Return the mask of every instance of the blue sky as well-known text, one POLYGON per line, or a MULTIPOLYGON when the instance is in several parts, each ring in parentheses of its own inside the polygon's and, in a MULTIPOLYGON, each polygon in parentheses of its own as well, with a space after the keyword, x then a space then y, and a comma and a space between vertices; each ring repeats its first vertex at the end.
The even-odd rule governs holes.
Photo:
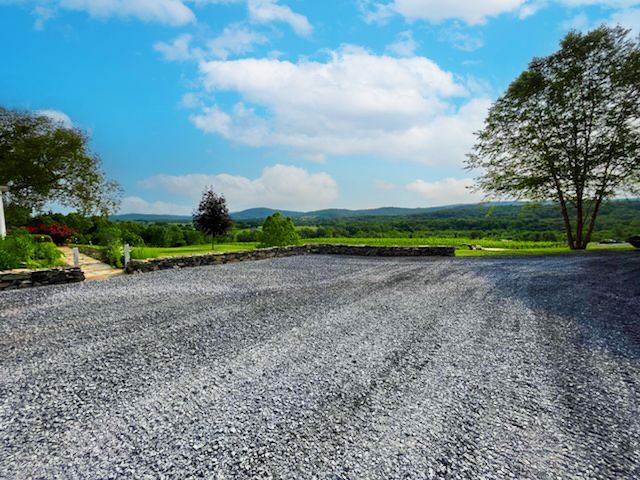
POLYGON ((0 104, 6 107, 42 111, 57 119, 92 132, 92 148, 102 157, 105 170, 125 187, 122 212, 190 214, 204 187, 210 185, 227 196, 232 211, 261 206, 302 210, 336 207, 427 206, 479 201, 482 197, 469 191, 474 173, 463 170, 463 162, 489 106, 534 56, 554 52, 561 37, 572 28, 584 30, 601 23, 619 23, 640 32, 640 1, 625 0, 21 0, 0 0, 0 104))

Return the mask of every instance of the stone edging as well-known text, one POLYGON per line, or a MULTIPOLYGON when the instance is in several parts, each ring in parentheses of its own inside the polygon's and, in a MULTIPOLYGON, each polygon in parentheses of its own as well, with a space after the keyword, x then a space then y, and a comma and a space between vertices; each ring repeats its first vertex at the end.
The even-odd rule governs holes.
POLYGON ((420 246, 412 247, 390 246, 381 247, 373 246, 338 245, 328 244, 318 244, 287 247, 280 247, 233 252, 217 253, 176 257, 167 257, 144 260, 132 260, 125 269, 125 273, 143 273, 152 271, 213 265, 236 262, 266 259, 311 254, 392 257, 417 257, 440 256, 455 256, 455 247, 442 247, 420 246))
POLYGON ((34 287, 49 285, 82 282, 85 278, 83 271, 78 267, 70 267, 66 268, 62 268, 35 270, 11 271, 0 272, 0 291, 34 287))

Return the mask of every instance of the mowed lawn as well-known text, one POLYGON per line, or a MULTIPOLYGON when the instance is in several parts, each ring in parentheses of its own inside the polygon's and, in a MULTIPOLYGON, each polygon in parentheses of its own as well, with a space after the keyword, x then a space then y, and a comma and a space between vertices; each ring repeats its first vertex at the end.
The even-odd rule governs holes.
MULTIPOLYGON (((556 242, 533 242, 486 239, 452 238, 432 237, 430 238, 327 238, 305 239, 303 243, 312 244, 331 244, 389 246, 457 246, 456 256, 518 255, 573 253, 570 249, 556 242), (488 250, 470 250, 467 245, 480 246, 488 250)), ((242 242, 216 244, 212 250, 211 244, 197 245, 182 247, 140 247, 133 250, 132 257, 138 259, 191 255, 248 250, 252 250, 258 247, 258 243, 242 242)), ((629 244, 610 245, 601 245, 593 242, 587 250, 594 251, 626 251, 634 249, 629 244)))
POLYGON ((132 258, 138 259, 193 255, 201 254, 214 253, 229 252, 247 250, 252 250, 257 247, 257 243, 238 242, 226 243, 215 244, 213 248, 211 244, 184 246, 186 247, 137 247, 132 250, 132 258))

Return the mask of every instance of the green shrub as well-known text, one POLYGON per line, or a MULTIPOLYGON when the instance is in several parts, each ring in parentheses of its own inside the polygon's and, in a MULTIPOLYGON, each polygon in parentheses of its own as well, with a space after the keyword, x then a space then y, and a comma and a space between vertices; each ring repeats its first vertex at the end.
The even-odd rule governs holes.
POLYGON ((119 268, 123 267, 122 261, 123 255, 123 247, 117 243, 113 243, 104 248, 103 253, 103 261, 114 267, 119 268))
POLYGON ((15 230, 5 238, 0 240, 0 269, 31 268, 42 268, 65 265, 62 260, 63 254, 53 243, 36 238, 23 230, 15 230))
POLYGON ((66 265, 63 260, 64 256, 63 252, 56 247, 54 243, 36 243, 35 254, 35 260, 39 267, 58 266, 66 265))
POLYGON ((265 220, 262 231, 262 240, 261 247, 270 247, 281 246, 298 245, 300 242, 300 237, 291 218, 282 216, 280 212, 276 212, 265 220))
POLYGON ((20 259, 12 252, 5 248, 3 244, 4 242, 0 239, 0 270, 7 270, 21 267, 20 266, 20 259))

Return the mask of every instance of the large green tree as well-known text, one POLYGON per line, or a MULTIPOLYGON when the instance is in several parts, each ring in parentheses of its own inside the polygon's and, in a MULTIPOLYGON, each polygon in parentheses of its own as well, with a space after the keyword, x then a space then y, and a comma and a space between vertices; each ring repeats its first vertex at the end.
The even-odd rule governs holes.
POLYGON ((33 210, 40 211, 48 204, 54 203, 73 208, 83 214, 107 214, 113 212, 119 204, 120 186, 114 181, 107 179, 101 168, 101 162, 98 156, 91 151, 88 146, 89 138, 85 132, 75 128, 70 128, 51 118, 34 113, 11 110, 0 107, 0 184, 9 186, 9 208, 29 212, 33 210))
POLYGON ((300 237, 291 218, 282 216, 281 212, 276 212, 265 220, 262 230, 262 238, 261 247, 278 247, 296 245, 300 243, 300 237))
POLYGON ((624 28, 603 26, 587 33, 570 32, 562 41, 560 50, 550 56, 534 59, 491 108, 473 151, 466 162, 469 169, 482 169, 477 185, 484 191, 502 196, 539 201, 548 199, 558 203, 564 222, 568 245, 573 249, 585 249, 590 241, 602 203, 623 191, 637 192, 640 184, 640 44, 624 28))

